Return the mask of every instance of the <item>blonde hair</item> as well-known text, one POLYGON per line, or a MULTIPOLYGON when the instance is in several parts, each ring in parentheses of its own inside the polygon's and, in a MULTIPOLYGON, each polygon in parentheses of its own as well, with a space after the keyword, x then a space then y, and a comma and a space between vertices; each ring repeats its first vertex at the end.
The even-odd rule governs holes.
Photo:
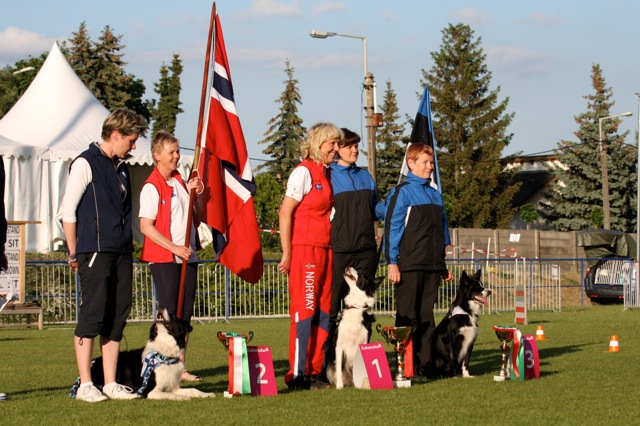
MULTIPOLYGON (((160 154, 166 145, 173 143, 179 144, 179 140, 171 132, 161 130, 156 132, 152 140, 151 145, 151 150, 152 154, 160 154)), ((154 155, 154 163, 158 164, 154 155)))
POLYGON ((119 108, 110 113, 104 122, 102 128, 101 136, 103 140, 107 140, 110 138, 112 131, 117 131, 123 135, 127 136, 137 134, 144 137, 148 128, 148 124, 143 116, 127 109, 119 108))
POLYGON ((319 122, 313 125, 309 130, 305 141, 301 146, 301 151, 302 159, 310 159, 318 163, 323 161, 320 148, 323 143, 333 139, 340 141, 344 138, 343 131, 330 123, 319 122))

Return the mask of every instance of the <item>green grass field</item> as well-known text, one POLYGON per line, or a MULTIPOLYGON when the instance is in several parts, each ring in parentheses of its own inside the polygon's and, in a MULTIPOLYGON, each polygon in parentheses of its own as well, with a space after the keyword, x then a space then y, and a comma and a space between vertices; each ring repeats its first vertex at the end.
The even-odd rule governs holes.
MULTIPOLYGON (((514 313, 485 315, 480 318, 480 332, 470 367, 473 379, 446 379, 417 384, 408 389, 382 390, 361 390, 355 389, 288 392, 283 379, 287 366, 288 319, 267 319, 195 324, 191 337, 187 363, 190 371, 203 377, 205 382, 195 385, 202 390, 215 392, 217 398, 182 402, 137 400, 131 401, 106 401, 95 405, 69 399, 68 392, 77 375, 72 343, 73 327, 46 327, 44 331, 21 329, 0 329, 0 391, 8 394, 11 399, 0 403, 0 424, 187 424, 265 425, 274 424, 558 424, 640 424, 640 394, 638 390, 640 340, 639 311, 623 311, 621 305, 568 308, 559 313, 529 312, 529 324, 520 327, 523 334, 535 334, 536 326, 542 324, 547 340, 538 342, 541 361, 541 376, 539 380, 493 382, 500 365, 499 343, 492 329, 493 325, 511 325, 514 321, 514 313), (215 336, 218 331, 255 332, 252 344, 272 346, 279 396, 223 398, 227 385, 227 353, 215 336), (610 335, 619 335, 620 352, 611 354, 608 350, 610 335)), ((124 330, 130 348, 143 346, 148 334, 149 324, 131 324, 124 330)), ((391 317, 377 317, 378 323, 392 325, 391 317)), ((390 364, 395 369, 390 345, 385 344, 390 364)), ((383 341, 375 331, 372 341, 383 341)))

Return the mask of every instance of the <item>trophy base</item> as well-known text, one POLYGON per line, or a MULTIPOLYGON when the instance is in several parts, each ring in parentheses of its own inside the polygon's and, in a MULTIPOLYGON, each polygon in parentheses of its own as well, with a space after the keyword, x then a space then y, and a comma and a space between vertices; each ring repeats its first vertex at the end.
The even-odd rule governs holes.
POLYGON ((410 388, 411 386, 411 380, 407 380, 398 380, 393 382, 394 388, 410 388))

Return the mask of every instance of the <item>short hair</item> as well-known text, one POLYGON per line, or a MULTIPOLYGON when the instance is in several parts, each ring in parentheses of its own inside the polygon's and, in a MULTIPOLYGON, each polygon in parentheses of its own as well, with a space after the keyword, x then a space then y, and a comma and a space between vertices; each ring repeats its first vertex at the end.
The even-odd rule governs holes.
MULTIPOLYGON (((178 138, 168 131, 160 130, 155 133, 152 140, 151 145, 151 150, 152 154, 156 153, 159 154, 163 149, 166 145, 173 143, 179 143, 178 138)), ((156 163, 155 156, 154 158, 154 163, 156 163)))
POLYGON ((344 135, 343 139, 339 142, 339 146, 340 148, 344 147, 348 147, 353 145, 357 145, 361 140, 360 136, 356 133, 346 128, 341 128, 342 131, 344 135))
POLYGON ((119 108, 109 114, 103 123, 101 136, 103 140, 107 140, 113 131, 117 131, 124 135, 138 134, 138 136, 145 136, 148 127, 148 123, 143 116, 127 109, 119 108))
POLYGON ((340 142, 343 138, 343 132, 333 124, 321 122, 313 125, 309 130, 305 141, 301 146, 301 151, 302 159, 310 159, 316 162, 321 162, 323 161, 320 149, 321 145, 325 142, 336 139, 340 142))
POLYGON ((411 160, 415 162, 421 154, 425 153, 433 158, 434 152, 431 146, 424 143, 412 143, 408 148, 406 153, 406 157, 407 161, 411 160))

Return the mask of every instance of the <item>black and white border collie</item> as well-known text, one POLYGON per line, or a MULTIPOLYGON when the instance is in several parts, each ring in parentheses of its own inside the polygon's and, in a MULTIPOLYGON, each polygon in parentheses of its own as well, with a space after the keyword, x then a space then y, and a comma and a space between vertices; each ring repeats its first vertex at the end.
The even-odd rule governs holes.
POLYGON ((481 281, 481 269, 478 269, 474 275, 469 276, 466 272, 462 272, 456 297, 447 313, 434 332, 432 346, 432 356, 433 370, 428 374, 437 377, 453 377, 460 374, 465 378, 471 378, 468 368, 471 355, 478 333, 478 319, 483 306, 487 303, 487 298, 491 294, 491 290, 485 289, 481 281))
POLYGON ((380 277, 371 280, 363 275, 359 275, 352 266, 345 269, 344 278, 349 287, 349 291, 343 302, 343 307, 336 332, 333 337, 333 341, 327 343, 336 351, 327 351, 328 358, 334 355, 333 359, 326 359, 326 375, 330 383, 338 389, 353 385, 353 364, 359 345, 368 342, 371 334, 371 325, 376 319, 371 311, 375 302, 375 292, 384 278, 380 277))
MULTIPOLYGON (((193 330, 188 322, 168 313, 166 309, 159 307, 156 321, 151 325, 148 342, 144 348, 119 353, 117 369, 117 383, 130 387, 143 397, 150 399, 188 400, 192 398, 203 398, 214 397, 214 393, 206 393, 194 388, 180 388, 181 374, 185 369, 184 363, 180 360, 180 356, 184 353, 186 345, 186 336, 193 330)), ((102 356, 92 361, 91 372, 94 385, 103 387, 104 383, 102 356)))

